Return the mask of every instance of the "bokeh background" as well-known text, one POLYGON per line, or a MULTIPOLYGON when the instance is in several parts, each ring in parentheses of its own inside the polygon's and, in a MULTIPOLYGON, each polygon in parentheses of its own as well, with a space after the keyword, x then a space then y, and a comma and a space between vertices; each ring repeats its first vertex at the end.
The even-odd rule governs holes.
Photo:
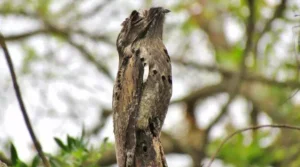
MULTIPOLYGON (((173 95, 161 136, 169 166, 174 167, 188 167, 206 164, 223 139, 229 134, 240 128, 265 124, 287 124, 296 125, 300 123, 299 63, 300 34, 300 17, 294 16, 299 13, 300 1, 292 0, 168 0, 164 1, 154 0, 20 0, 0 0, 0 31, 4 35, 16 69, 24 100, 35 130, 45 152, 59 166, 115 166, 114 144, 111 109, 113 83, 117 72, 118 58, 115 42, 123 20, 135 9, 140 10, 155 6, 161 6, 171 10, 165 20, 164 41, 171 57, 173 70, 173 95), (84 128, 84 142, 70 151, 63 148, 54 137, 67 145, 71 140, 81 136, 84 128)), ((299 132, 281 129, 264 129, 246 132, 236 136, 223 147, 214 162, 213 167, 231 166, 236 167, 300 167, 300 153, 299 132)), ((19 159, 30 166, 36 152, 27 131, 17 102, 6 62, 1 51, 0 59, 0 160, 11 165, 10 148, 13 143, 19 155, 19 159)))

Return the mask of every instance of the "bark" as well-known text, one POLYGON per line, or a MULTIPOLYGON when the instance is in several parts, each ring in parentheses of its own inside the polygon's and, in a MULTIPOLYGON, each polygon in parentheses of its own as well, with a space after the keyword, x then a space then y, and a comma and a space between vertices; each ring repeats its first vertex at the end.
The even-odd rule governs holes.
POLYGON ((6 167, 8 166, 4 163, 0 161, 0 167, 6 167))
POLYGON ((137 134, 137 142, 135 163, 136 167, 166 167, 167 165, 165 158, 163 149, 160 140, 159 136, 155 137, 152 133, 150 128, 143 131, 138 131, 137 134))
POLYGON ((123 68, 119 71, 118 76, 119 83, 116 84, 115 89, 119 87, 119 91, 115 92, 114 98, 115 103, 114 116, 114 129, 116 140, 116 153, 118 164, 121 167, 125 166, 144 167, 163 167, 167 166, 162 146, 160 140, 160 136, 156 136, 150 126, 146 129, 141 130, 136 128, 137 115, 139 111, 139 107, 141 96, 141 91, 143 68, 142 64, 139 58, 135 56, 130 57, 126 57, 122 62, 123 68), (127 67, 135 67, 133 68, 125 68, 125 63, 127 67), (131 70, 136 69, 138 70, 131 70))

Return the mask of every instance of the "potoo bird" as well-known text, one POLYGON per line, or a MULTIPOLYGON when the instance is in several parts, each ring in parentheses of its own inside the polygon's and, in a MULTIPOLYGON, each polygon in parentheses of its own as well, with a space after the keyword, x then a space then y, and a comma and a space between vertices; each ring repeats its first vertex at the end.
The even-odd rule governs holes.
POLYGON ((114 131, 116 144, 117 160, 119 167, 132 166, 135 161, 139 161, 134 158, 137 151, 136 148, 138 144, 145 145, 144 141, 139 141, 140 132, 145 132, 146 135, 150 135, 158 138, 165 118, 172 93, 172 77, 170 57, 163 43, 163 26, 166 13, 171 11, 160 7, 156 7, 142 12, 133 11, 129 17, 122 23, 122 29, 117 39, 117 48, 119 56, 119 61, 118 72, 114 87, 113 100, 113 111, 114 131), (149 130, 150 134, 147 133, 149 130))

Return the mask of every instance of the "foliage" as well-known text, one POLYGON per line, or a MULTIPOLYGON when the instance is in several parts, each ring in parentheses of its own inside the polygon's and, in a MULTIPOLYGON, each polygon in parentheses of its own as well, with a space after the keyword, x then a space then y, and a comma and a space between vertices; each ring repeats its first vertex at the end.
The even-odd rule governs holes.
MULTIPOLYGON (((72 137, 68 135, 66 143, 65 143, 60 139, 55 137, 54 139, 59 148, 58 153, 53 155, 49 154, 47 155, 49 159, 50 163, 52 167, 76 167, 80 166, 93 167, 100 166, 96 164, 98 160, 105 151, 107 149, 111 149, 112 145, 108 142, 106 137, 101 145, 98 149, 88 147, 89 144, 86 141, 83 136, 76 138, 72 137)), ((31 163, 25 163, 19 158, 17 150, 13 144, 11 144, 11 150, 10 148, 12 167, 37 167, 42 166, 41 161, 38 155, 34 157, 31 163)))

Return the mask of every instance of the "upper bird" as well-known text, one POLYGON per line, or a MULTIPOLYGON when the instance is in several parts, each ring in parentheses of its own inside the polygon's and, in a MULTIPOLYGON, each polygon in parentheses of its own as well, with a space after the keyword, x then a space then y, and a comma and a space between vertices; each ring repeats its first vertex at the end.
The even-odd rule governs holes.
POLYGON ((138 138, 139 132, 144 132, 149 131, 153 137, 159 136, 165 118, 172 93, 172 75, 170 58, 162 40, 163 36, 163 26, 165 18, 165 14, 171 11, 160 7, 156 7, 142 12, 133 11, 129 17, 122 23, 123 26, 117 40, 117 48, 119 55, 119 68, 117 78, 114 86, 113 103, 113 110, 114 130, 116 142, 117 157, 118 165, 122 167, 129 166, 134 163, 134 156, 136 152, 136 147, 137 143, 141 143, 138 138))

